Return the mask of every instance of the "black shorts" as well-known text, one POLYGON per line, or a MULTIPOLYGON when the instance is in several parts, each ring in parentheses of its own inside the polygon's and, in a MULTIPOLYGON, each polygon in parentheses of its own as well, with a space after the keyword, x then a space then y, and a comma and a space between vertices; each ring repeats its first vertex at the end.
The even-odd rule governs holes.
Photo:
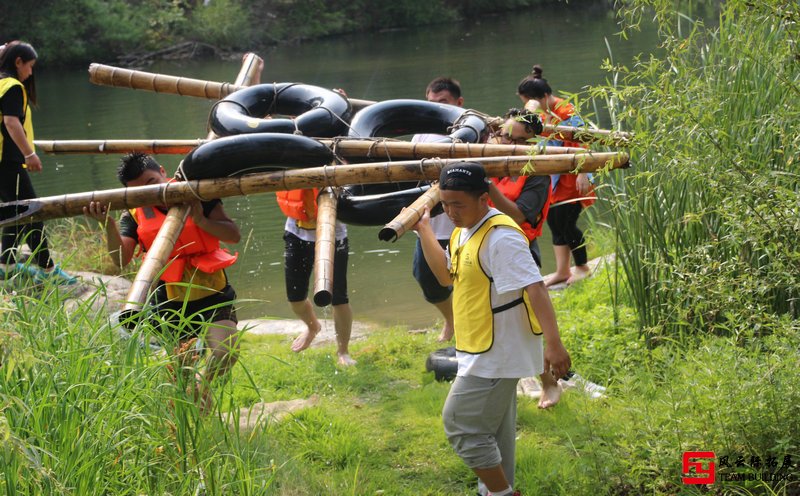
MULTIPOLYGON (((314 266, 315 252, 315 242, 305 241, 290 232, 284 232, 285 248, 285 279, 287 299, 291 302, 302 302, 308 297, 309 283, 314 266)), ((348 238, 335 241, 332 306, 349 303, 346 278, 349 247, 348 238)))
POLYGON ((183 340, 201 335, 210 323, 222 321, 231 321, 238 323, 234 302, 236 298, 236 294, 233 288, 228 284, 220 292, 193 301, 163 301, 164 297, 163 287, 156 291, 156 302, 155 311, 158 317, 158 330, 166 336, 183 340))

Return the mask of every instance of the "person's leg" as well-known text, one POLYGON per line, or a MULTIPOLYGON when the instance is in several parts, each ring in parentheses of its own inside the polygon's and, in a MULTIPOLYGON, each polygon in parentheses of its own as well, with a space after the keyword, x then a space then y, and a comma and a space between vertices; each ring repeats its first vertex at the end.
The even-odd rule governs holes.
POLYGON ((513 450, 515 434, 510 435, 508 431, 508 415, 515 402, 517 379, 488 379, 470 376, 460 376, 453 382, 442 413, 446 435, 453 449, 474 472, 489 491, 498 492, 508 489, 510 485, 504 468, 503 451, 513 450))
MULTIPOLYGON (((43 233, 44 225, 41 221, 24 225, 19 231, 19 238, 15 241, 17 246, 21 245, 23 242, 28 244, 33 254, 33 260, 37 266, 43 269, 50 270, 55 266, 52 260, 51 261, 47 240, 43 233)), ((16 186, 16 195, 18 200, 25 200, 37 198, 30 176, 25 170, 22 170, 17 177, 16 186)))
MULTIPOLYGON (((453 335, 453 315, 451 294, 453 289, 450 287, 441 286, 425 260, 419 239, 417 239, 415 249, 413 261, 413 275, 423 292, 423 297, 437 308, 444 318, 444 325, 437 339, 440 342, 445 342, 451 340, 453 335)), ((439 242, 443 247, 447 247, 447 241, 440 240, 439 242)))
POLYGON ((587 264, 588 258, 585 238, 583 233, 578 226, 578 220, 582 207, 580 203, 576 203, 574 210, 574 218, 569 226, 568 236, 570 249, 574 263, 574 269, 572 275, 566 282, 568 285, 585 278, 590 274, 591 270, 587 264))
POLYGON ((292 351, 297 352, 303 351, 309 347, 321 329, 321 324, 317 318, 310 300, 308 298, 298 302, 290 301, 290 305, 295 315, 306 324, 307 328, 294 340, 291 346, 292 351))
POLYGON ((351 334, 353 321, 352 310, 349 303, 333 306, 334 325, 336 334, 338 362, 341 365, 348 366, 353 365, 357 362, 349 356, 349 342, 351 334))
POLYGON ((570 269, 570 248, 567 243, 564 231, 569 214, 567 210, 568 204, 555 207, 551 207, 548 214, 547 222, 552 234, 552 240, 556 264, 556 271, 545 279, 545 286, 551 286, 566 281, 572 275, 570 269))
POLYGON ((311 302, 307 297, 309 285, 309 281, 313 267, 314 259, 314 243, 301 240, 296 236, 288 232, 284 234, 285 248, 285 282, 287 298, 295 315, 306 324, 307 328, 294 340, 291 346, 292 351, 299 352, 308 348, 321 329, 321 325, 316 316, 311 302))
POLYGON ((349 352, 349 342, 351 337, 353 318, 352 309, 349 303, 347 287, 347 269, 349 257, 349 242, 347 237, 336 242, 334 257, 333 293, 332 298, 334 325, 336 335, 338 364, 345 366, 355 365, 356 361, 351 358, 349 352))

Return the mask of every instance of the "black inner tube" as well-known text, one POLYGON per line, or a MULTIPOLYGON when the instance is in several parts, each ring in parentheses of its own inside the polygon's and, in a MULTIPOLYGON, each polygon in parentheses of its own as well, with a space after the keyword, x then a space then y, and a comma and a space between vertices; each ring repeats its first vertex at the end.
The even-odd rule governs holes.
POLYGON ((195 149, 186 156, 181 166, 182 175, 187 179, 205 179, 227 177, 257 172, 267 172, 290 169, 322 166, 333 162, 333 154, 328 147, 313 139, 297 135, 273 133, 259 133, 225 137, 206 143, 195 149))
POLYGON ((296 83, 259 84, 234 92, 214 105, 209 118, 209 124, 212 131, 220 136, 269 132, 274 133, 294 133, 316 137, 335 137, 346 133, 352 112, 349 101, 341 95, 331 90, 315 86, 296 83), (298 116, 295 118, 264 118, 269 115, 298 116))

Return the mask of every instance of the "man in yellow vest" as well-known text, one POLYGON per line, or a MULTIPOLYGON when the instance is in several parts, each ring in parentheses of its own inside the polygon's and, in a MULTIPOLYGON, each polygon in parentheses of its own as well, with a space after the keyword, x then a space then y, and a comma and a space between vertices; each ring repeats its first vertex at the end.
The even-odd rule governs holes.
POLYGON ((467 161, 443 167, 440 177, 441 202, 446 213, 456 226, 446 252, 441 248, 430 226, 429 212, 425 213, 416 227, 426 260, 442 286, 453 284, 454 324, 458 371, 443 409, 445 432, 454 450, 480 479, 480 493, 501 496, 520 494, 513 491, 516 417, 516 388, 518 379, 547 372, 557 378, 563 376, 570 367, 570 358, 560 339, 554 311, 537 266, 533 261, 527 238, 514 220, 489 205, 489 185, 482 166, 467 161), (548 346, 543 346, 543 336, 548 346))

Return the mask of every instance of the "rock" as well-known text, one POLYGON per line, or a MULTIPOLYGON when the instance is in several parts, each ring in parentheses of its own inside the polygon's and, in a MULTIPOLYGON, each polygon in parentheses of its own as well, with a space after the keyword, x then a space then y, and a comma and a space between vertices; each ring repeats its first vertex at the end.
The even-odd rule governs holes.
POLYGON ((268 422, 277 422, 281 420, 291 413, 317 405, 319 401, 318 396, 314 395, 306 399, 299 399, 273 402, 269 403, 265 402, 260 402, 248 407, 239 408, 238 416, 231 411, 224 415, 224 420, 233 427, 238 422, 239 430, 251 430, 260 424, 268 422))
MULTIPOLYGON (((248 334, 255 335, 285 335, 293 338, 305 331, 307 327, 301 320, 291 319, 249 319, 247 320, 241 320, 238 327, 248 334)), ((333 319, 321 319, 320 321, 322 328, 320 332, 316 337, 311 345, 313 347, 318 347, 336 343, 336 338, 333 319)), ((360 339, 374 329, 374 326, 366 323, 354 321, 352 327, 351 337, 350 342, 360 339)))

